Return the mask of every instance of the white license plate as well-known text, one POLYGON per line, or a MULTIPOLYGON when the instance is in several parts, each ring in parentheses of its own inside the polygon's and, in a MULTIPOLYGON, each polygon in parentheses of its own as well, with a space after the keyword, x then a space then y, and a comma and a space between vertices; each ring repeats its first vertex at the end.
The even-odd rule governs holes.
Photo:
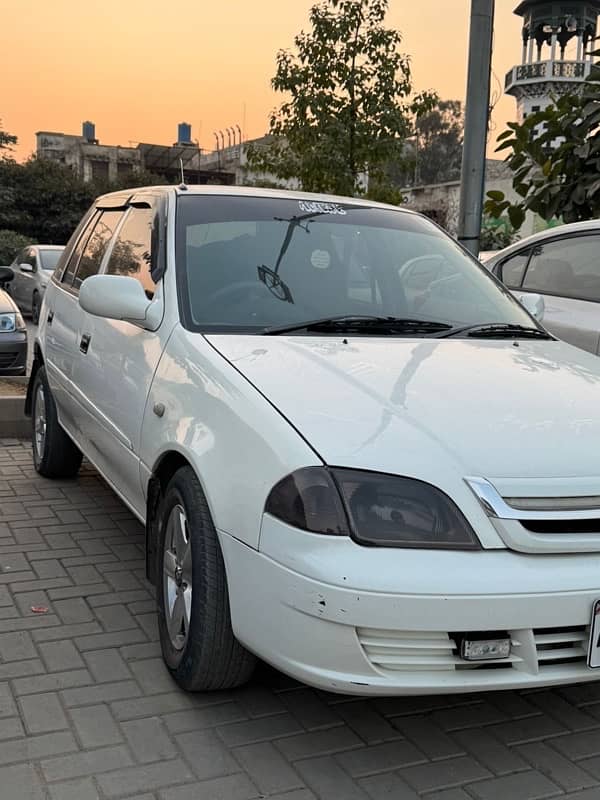
POLYGON ((600 668, 600 599, 594 602, 592 613, 591 628, 588 655, 588 666, 591 668, 600 668))

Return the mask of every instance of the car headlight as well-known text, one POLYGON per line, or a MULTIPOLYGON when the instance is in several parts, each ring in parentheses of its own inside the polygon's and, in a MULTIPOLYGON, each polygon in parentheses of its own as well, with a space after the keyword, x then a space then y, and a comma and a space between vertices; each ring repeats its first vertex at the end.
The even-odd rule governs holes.
POLYGON ((26 330, 26 326, 22 316, 19 312, 15 313, 12 312, 8 313, 0 313, 0 333, 20 331, 26 330))
POLYGON ((299 470, 280 481, 272 490, 267 500, 265 511, 290 525, 312 532, 333 535, 349 535, 361 545, 412 548, 480 549, 480 544, 475 533, 454 502, 436 487, 415 479, 378 473, 336 468, 311 467, 299 470))

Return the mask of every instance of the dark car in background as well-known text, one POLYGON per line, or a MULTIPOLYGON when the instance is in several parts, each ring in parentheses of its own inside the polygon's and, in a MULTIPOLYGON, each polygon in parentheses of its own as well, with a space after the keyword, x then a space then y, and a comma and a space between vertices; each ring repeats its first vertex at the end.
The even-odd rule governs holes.
MULTIPOLYGON (((22 316, 17 306, 5 290, 0 289, 0 377, 25 375, 27 359, 27 336, 26 327, 22 316)), ((10 267, 0 267, 0 286, 10 283, 15 275, 10 267)))

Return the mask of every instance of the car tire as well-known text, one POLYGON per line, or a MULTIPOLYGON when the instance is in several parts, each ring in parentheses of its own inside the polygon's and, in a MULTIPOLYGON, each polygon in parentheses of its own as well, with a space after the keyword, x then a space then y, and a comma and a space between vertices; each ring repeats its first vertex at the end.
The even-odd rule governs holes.
POLYGON ((82 460, 82 453, 60 425, 57 414, 55 402, 48 383, 45 369, 42 365, 36 372, 32 392, 32 440, 34 465, 37 472, 41 475, 48 478, 72 478, 78 473, 82 460))
POLYGON ((32 297, 31 310, 31 317, 33 324, 38 325, 39 321, 40 307, 40 300, 38 292, 34 292, 32 297))
POLYGON ((257 659, 238 642, 232 630, 226 570, 218 538, 202 488, 192 468, 185 466, 176 471, 167 487, 158 509, 158 549, 156 585, 159 633, 164 660, 172 676, 179 686, 188 691, 209 691, 229 689, 242 685, 251 678, 257 659))

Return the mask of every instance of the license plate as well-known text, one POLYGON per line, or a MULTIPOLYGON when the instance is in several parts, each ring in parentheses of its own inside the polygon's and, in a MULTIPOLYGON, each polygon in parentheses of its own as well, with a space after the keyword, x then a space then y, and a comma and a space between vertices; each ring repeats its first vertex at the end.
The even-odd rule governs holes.
POLYGON ((597 600, 594 604, 592 612, 591 629, 588 654, 588 666, 591 668, 600 668, 600 600, 597 600))

